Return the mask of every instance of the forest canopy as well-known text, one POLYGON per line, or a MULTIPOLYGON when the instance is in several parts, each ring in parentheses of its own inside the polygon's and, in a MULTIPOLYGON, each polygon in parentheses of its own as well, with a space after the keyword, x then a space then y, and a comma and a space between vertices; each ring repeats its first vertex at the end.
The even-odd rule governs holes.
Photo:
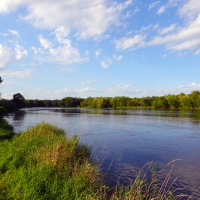
POLYGON ((181 93, 177 95, 172 94, 161 96, 156 96, 148 97, 150 96, 140 98, 136 97, 116 96, 118 97, 90 97, 83 99, 85 98, 70 97, 66 97, 60 100, 37 100, 39 99, 31 100, 25 100, 26 106, 27 107, 74 107, 97 108, 138 108, 161 109, 193 109, 200 108, 200 91, 196 90, 188 94, 181 93))

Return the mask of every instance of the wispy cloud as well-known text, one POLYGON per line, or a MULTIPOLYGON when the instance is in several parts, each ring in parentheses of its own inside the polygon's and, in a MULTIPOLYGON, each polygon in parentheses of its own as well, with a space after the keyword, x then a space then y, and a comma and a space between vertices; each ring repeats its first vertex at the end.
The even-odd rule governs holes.
POLYGON ((28 54, 27 50, 26 50, 21 46, 17 44, 15 44, 14 50, 6 46, 3 46, 1 43, 0 45, 0 69, 2 69, 6 67, 11 63, 17 60, 21 60, 20 59, 28 54))
POLYGON ((41 47, 31 47, 34 52, 36 57, 39 61, 46 62, 64 64, 68 64, 80 62, 85 62, 89 60, 89 58, 83 58, 81 57, 78 49, 72 46, 72 42, 68 39, 66 38, 67 34, 64 28, 60 27, 56 29, 53 33, 55 36, 54 43, 50 41, 43 36, 39 35, 38 39, 40 43, 41 47))
POLYGON ((6 33, 1 33, 0 31, 0 36, 6 37, 7 36, 9 35, 6 33))
POLYGON ((156 1, 152 3, 149 5, 149 10, 150 10, 155 7, 160 3, 160 1, 156 1))
POLYGON ((194 90, 200 90, 200 84, 194 83, 192 83, 188 85, 182 85, 174 87, 166 88, 167 89, 159 88, 137 88, 130 85, 119 85, 115 87, 109 88, 107 88, 105 92, 109 94, 111 95, 109 96, 119 96, 123 95, 131 97, 139 97, 152 96, 156 95, 157 96, 161 96, 169 94, 179 94, 183 92, 184 93, 188 94, 192 92, 194 90))
POLYGON ((14 60, 14 58, 12 50, 9 48, 0 44, 0 69, 3 69, 4 68, 14 60))
POLYGON ((104 61, 101 62, 101 64, 102 68, 106 68, 104 69, 109 68, 110 64, 112 64, 112 60, 109 58, 105 58, 104 61))
POLYGON ((18 31, 14 30, 10 30, 9 28, 8 32, 15 36, 19 38, 20 37, 18 31))
POLYGON ((67 96, 85 97, 90 96, 98 96, 97 93, 98 95, 101 91, 98 89, 91 88, 87 87, 84 88, 76 89, 73 90, 68 88, 64 88, 63 90, 59 90, 53 91, 51 92, 52 96, 51 95, 50 99, 63 98, 67 96))
POLYGON ((198 51, 200 48, 200 36, 199 38, 200 32, 200 14, 196 19, 188 24, 184 27, 171 34, 168 34, 162 37, 158 36, 157 36, 151 41, 146 45, 162 45, 162 44, 166 45, 168 49, 171 49, 177 51, 186 50, 190 50, 194 52, 198 51))
POLYGON ((176 26, 177 25, 173 24, 169 26, 162 29, 158 31, 159 35, 163 35, 171 32, 175 30, 176 26))
POLYGON ((17 44, 16 43, 15 50, 15 59, 18 60, 19 60, 23 57, 28 55, 28 51, 24 49, 25 48, 21 46, 17 44))
POLYGON ((181 7, 180 8, 178 11, 179 15, 187 20, 190 20, 196 18, 200 13, 200 1, 198 0, 188 0, 190 1, 186 1, 186 3, 181 7))
POLYGON ((81 82, 82 85, 94 83, 95 83, 99 82, 95 79, 94 80, 90 80, 84 81, 81 82))
POLYGON ((52 46, 51 42, 47 39, 46 39, 41 35, 39 35, 38 39, 41 45, 44 49, 48 49, 52 47, 52 46))
POLYGON ((101 51, 103 50, 99 49, 95 51, 95 56, 97 57, 103 52, 101 51))
POLYGON ((164 4, 163 6, 161 6, 157 12, 158 15, 162 14, 163 13, 164 13, 167 8, 164 4))
POLYGON ((115 45, 117 50, 120 50, 133 49, 133 50, 144 46, 144 41, 146 37, 147 36, 140 35, 136 35, 132 37, 124 37, 120 39, 114 41, 115 45))
POLYGON ((4 71, 0 73, 2 75, 0 76, 7 77, 12 77, 21 78, 25 78, 30 77, 30 76, 32 72, 32 70, 28 69, 20 71, 14 70, 10 70, 4 71))
MULTIPOLYGON (((174 24, 168 26, 161 29, 158 28, 162 26, 157 24, 156 29, 151 24, 147 26, 141 28, 141 30, 137 34, 132 37, 129 36, 118 39, 115 39, 114 43, 117 50, 135 50, 139 48, 146 48, 150 46, 155 46, 164 45, 167 50, 176 51, 181 51, 188 50, 196 54, 200 54, 200 14, 196 14, 200 12, 200 1, 195 0, 191 0, 191 2, 196 3, 196 7, 189 1, 184 4, 179 4, 181 5, 178 10, 180 17, 184 17, 185 21, 184 19, 182 26, 174 24), (188 20, 186 16, 192 16, 188 20), (157 35, 154 34, 157 29, 157 35), (153 33, 155 36, 152 37, 153 33), (150 35, 151 32, 151 37, 150 35)), ((166 8, 177 6, 180 1, 176 2, 169 0, 166 4, 161 6, 159 13, 164 12, 166 8)))
POLYGON ((123 56, 121 55, 118 56, 114 54, 113 57, 115 60, 120 61, 123 59, 123 56))

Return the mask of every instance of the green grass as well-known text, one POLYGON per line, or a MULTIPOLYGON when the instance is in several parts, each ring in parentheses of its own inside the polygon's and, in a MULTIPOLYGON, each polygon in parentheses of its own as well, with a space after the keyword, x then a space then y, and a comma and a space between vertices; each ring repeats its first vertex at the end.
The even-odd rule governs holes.
POLYGON ((98 171, 96 166, 90 159, 90 148, 84 145, 80 144, 77 136, 69 137, 66 138, 65 132, 61 129, 49 124, 42 123, 37 125, 36 127, 29 128, 24 132, 18 135, 15 135, 11 141, 5 140, 1 142, 0 151, 1 158, 0 163, 0 199, 81 199, 86 199, 89 194, 92 198, 96 198, 96 193, 98 184, 97 179, 98 171))
POLYGON ((11 200, 77 200, 87 199, 90 200, 109 200, 107 199, 116 200, 164 200, 181 199, 181 196, 174 195, 174 191, 167 187, 168 175, 163 183, 158 185, 160 174, 155 171, 152 163, 147 167, 151 174, 151 178, 147 177, 147 170, 141 170, 135 180, 126 187, 118 185, 113 188, 107 187, 101 180, 101 176, 98 169, 97 164, 90 159, 91 151, 89 147, 80 143, 78 136, 67 136, 64 130, 52 125, 44 123, 39 124, 34 127, 30 127, 23 133, 13 135, 12 128, 5 120, 0 123, 1 136, 0 147, 0 199, 11 200))
POLYGON ((7 139, 11 139, 14 135, 13 128, 11 125, 9 125, 7 121, 3 119, 1 119, 0 122, 0 141, 7 139))

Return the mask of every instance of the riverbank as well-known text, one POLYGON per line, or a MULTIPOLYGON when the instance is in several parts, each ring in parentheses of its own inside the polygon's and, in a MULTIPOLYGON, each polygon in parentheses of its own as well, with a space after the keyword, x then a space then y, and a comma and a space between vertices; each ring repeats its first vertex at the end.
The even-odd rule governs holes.
POLYGON ((0 145, 1 160, 0 161, 0 199, 131 199, 135 200, 142 199, 156 199, 160 200, 169 199, 182 199, 177 197, 175 197, 172 190, 162 186, 158 187, 158 177, 152 165, 148 166, 151 172, 151 180, 147 179, 142 171, 138 176, 129 186, 125 187, 121 186, 117 186, 114 188, 107 187, 102 181, 100 172, 96 163, 91 158, 91 151, 88 146, 80 143, 78 136, 66 136, 67 134, 61 129, 52 125, 44 123, 39 124, 19 134, 13 134, 11 126, 2 121, 0 124, 2 139, 0 145))

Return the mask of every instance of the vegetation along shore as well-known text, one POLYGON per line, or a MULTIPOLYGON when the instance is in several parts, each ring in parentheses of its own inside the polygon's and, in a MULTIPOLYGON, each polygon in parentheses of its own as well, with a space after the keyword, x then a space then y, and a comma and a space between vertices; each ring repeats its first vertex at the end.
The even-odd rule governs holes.
POLYGON ((91 159, 91 149, 87 145, 79 143, 79 139, 76 135, 69 136, 61 129, 51 124, 41 123, 34 127, 30 127, 25 131, 17 134, 13 133, 12 126, 7 123, 3 118, 0 122, 0 153, 1 157, 0 162, 0 199, 14 199, 18 200, 27 199, 75 199, 109 199, 113 200, 124 199, 131 199, 135 200, 144 199, 154 199, 158 200, 175 199, 183 199, 184 195, 177 194, 177 191, 169 187, 167 183, 169 176, 160 184, 160 177, 162 173, 155 171, 153 163, 149 164, 147 168, 151 175, 147 177, 146 172, 140 171, 135 179, 127 186, 122 186, 118 185, 113 188, 109 188, 103 181, 102 177, 104 176, 100 171, 98 167, 98 163, 91 159))
POLYGON ((60 100, 48 100, 30 99, 26 99, 19 93, 13 95, 13 99, 9 100, 5 99, 1 99, 0 103, 0 107, 4 107, 8 111, 14 111, 24 107, 71 107, 94 108, 140 108, 145 109, 143 108, 152 109, 200 109, 200 91, 195 90, 188 94, 181 93, 177 95, 173 95, 171 94, 162 96, 142 97, 141 98, 135 97, 118 96, 116 97, 91 97, 85 98, 70 97, 66 97, 60 100))

